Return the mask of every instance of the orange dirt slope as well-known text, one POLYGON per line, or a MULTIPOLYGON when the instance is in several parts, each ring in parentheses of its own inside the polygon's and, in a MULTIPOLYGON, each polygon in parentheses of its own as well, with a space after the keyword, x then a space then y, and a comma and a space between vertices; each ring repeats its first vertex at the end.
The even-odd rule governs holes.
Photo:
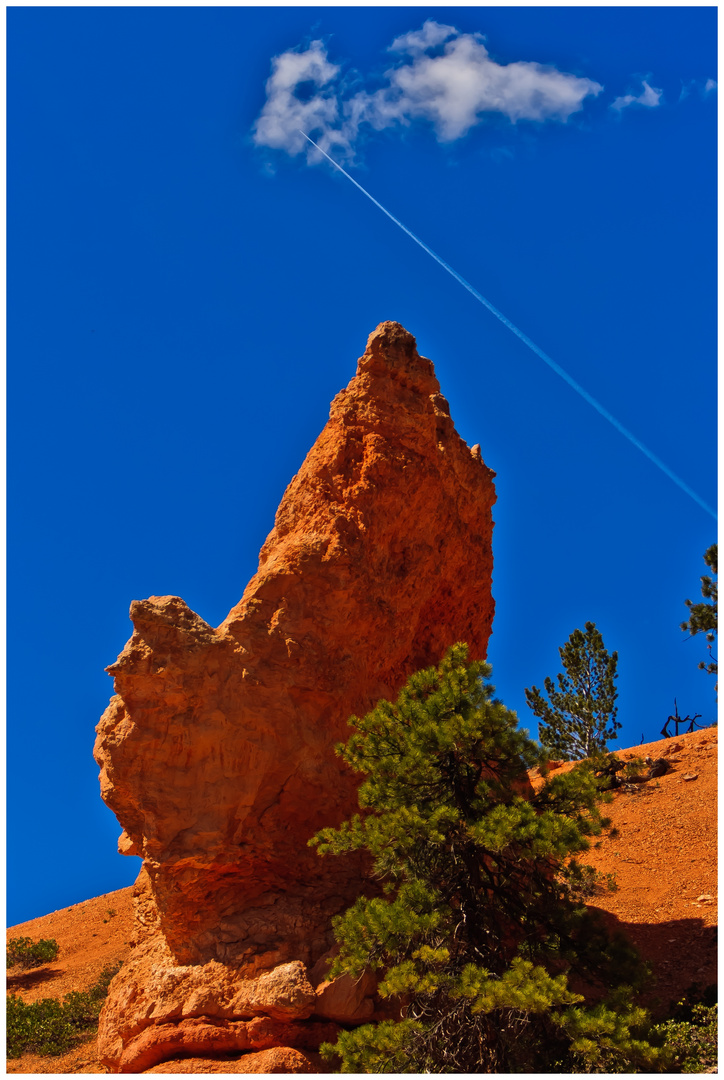
MULTIPOLYGON (((603 873, 615 875, 618 890, 601 892, 590 903, 605 913, 608 923, 627 934, 651 965, 656 982, 646 999, 654 1014, 666 1014, 670 1002, 678 1000, 694 982, 703 987, 717 982, 717 727, 616 752, 624 762, 635 757, 666 758, 672 769, 660 778, 613 792, 613 802, 601 809, 613 824, 581 859, 603 873)), ((560 770, 572 769, 574 763, 564 763, 560 770)))
MULTIPOLYGON (((114 965, 128 957, 132 930, 131 886, 8 928, 7 939, 22 937, 55 939, 60 947, 57 962, 24 972, 19 966, 8 970, 7 991, 18 994, 29 1003, 48 997, 60 998, 72 991, 85 991, 97 981, 104 967, 114 965)), ((94 1037, 61 1057, 44 1057, 34 1054, 24 1054, 20 1059, 8 1059, 7 1073, 99 1073, 107 1071, 97 1061, 94 1037)))

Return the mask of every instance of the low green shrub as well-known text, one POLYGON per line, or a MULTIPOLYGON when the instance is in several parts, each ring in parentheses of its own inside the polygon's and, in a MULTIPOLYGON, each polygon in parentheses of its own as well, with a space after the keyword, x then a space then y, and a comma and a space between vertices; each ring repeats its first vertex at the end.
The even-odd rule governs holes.
POLYGON ((35 943, 30 937, 20 937, 8 940, 6 951, 6 962, 8 967, 18 965, 24 968, 30 968, 37 967, 55 960, 59 951, 58 943, 53 939, 41 939, 35 943))
POLYGON ((663 1040, 665 1050, 672 1060, 671 1072, 691 1073, 715 1071, 717 1066, 717 1038, 718 1034, 717 1005, 710 1006, 698 1004, 691 1007, 691 1020, 672 1019, 657 1025, 655 1030, 663 1040))
POLYGON ((615 874, 602 872, 589 865, 581 864, 573 859, 560 876, 567 884, 570 898, 576 901, 585 901, 595 896, 608 892, 614 892, 618 890, 615 874))
POLYGON ((59 1055, 71 1049, 97 1026, 98 1018, 111 980, 119 969, 120 965, 104 968, 97 982, 87 991, 66 993, 62 1002, 52 997, 27 1004, 19 995, 12 994, 7 997, 7 1057, 12 1058, 20 1057, 23 1052, 30 1050, 44 1056, 59 1055))
POLYGON ((642 779, 647 771, 647 768, 642 758, 635 756, 626 763, 623 772, 623 781, 634 782, 642 779))

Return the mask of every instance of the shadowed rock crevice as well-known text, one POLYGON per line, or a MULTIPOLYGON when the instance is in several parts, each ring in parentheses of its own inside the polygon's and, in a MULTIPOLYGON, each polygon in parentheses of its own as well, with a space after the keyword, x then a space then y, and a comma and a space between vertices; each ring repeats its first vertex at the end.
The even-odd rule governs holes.
MULTIPOLYGON (((306 844, 319 827, 337 823, 356 809, 356 780, 333 753, 334 743, 348 737, 347 717, 366 712, 379 698, 395 696, 413 670, 437 662, 450 643, 466 640, 473 658, 484 658, 494 610, 491 594, 493 474, 456 432, 430 361, 418 355, 414 338, 398 323, 386 322, 371 335, 353 380, 332 401, 329 421, 282 498, 273 529, 260 552, 259 569, 224 622, 214 630, 178 597, 154 597, 131 604, 134 634, 110 671, 117 691, 99 724, 95 755, 101 769, 101 793, 124 827, 119 849, 144 857, 144 868, 137 890, 137 940, 133 957, 114 982, 100 1030, 108 1064, 131 1069, 128 1046, 139 1034, 141 1002, 150 980, 168 968, 208 972, 209 986, 216 986, 221 967, 233 984, 295 961, 311 968, 330 947, 330 917, 350 904, 364 878, 364 864, 354 857, 320 859, 306 844)), ((154 1007, 154 1026, 184 1015, 185 991, 179 983, 165 1005, 154 1007)))

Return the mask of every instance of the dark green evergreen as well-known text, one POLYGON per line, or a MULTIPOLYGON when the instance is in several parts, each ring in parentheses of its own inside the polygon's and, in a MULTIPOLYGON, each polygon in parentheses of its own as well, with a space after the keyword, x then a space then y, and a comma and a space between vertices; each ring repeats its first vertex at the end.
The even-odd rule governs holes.
POLYGON ((545 677, 544 685, 549 701, 536 686, 525 690, 527 703, 539 720, 539 738, 542 746, 554 756, 566 760, 585 758, 606 749, 607 740, 616 739, 620 725, 616 720, 617 709, 615 705, 617 690, 615 685, 618 654, 607 652, 601 635, 593 622, 586 622, 584 631, 576 629, 559 652, 565 672, 557 675, 557 688, 551 678, 545 677))
POLYGON ((718 674, 718 666, 716 658, 712 654, 712 646, 716 639, 717 633, 718 599, 718 585, 715 579, 718 575, 718 545, 715 543, 708 548, 704 555, 705 564, 712 570, 714 578, 702 574, 701 581, 702 602, 694 603, 688 599, 684 602, 689 610, 689 619, 681 624, 681 629, 688 632, 693 636, 704 632, 710 657, 710 663, 701 661, 698 666, 709 673, 718 674))
POLYGON ((575 857, 606 824, 596 805, 602 798, 588 764, 549 778, 530 801, 526 769, 542 761, 541 749, 517 728, 517 717, 493 697, 489 665, 468 661, 466 644, 451 647, 440 665, 413 675, 395 702, 381 701, 364 719, 350 718, 356 733, 336 750, 348 765, 365 776, 358 793, 361 812, 337 828, 325 828, 310 841, 324 854, 364 850, 370 853, 376 884, 333 924, 340 950, 330 973, 357 975, 368 967, 381 975, 380 994, 402 1006, 402 1017, 342 1032, 327 1056, 338 1055, 342 1072, 467 1072, 612 1071, 654 1067, 660 1055, 642 1036, 647 1015, 632 1004, 632 990, 643 969, 634 951, 622 938, 612 938, 585 905, 573 899, 581 877, 575 857), (578 976, 577 986, 611 990, 601 1003, 590 1005, 568 985, 568 973, 578 976))

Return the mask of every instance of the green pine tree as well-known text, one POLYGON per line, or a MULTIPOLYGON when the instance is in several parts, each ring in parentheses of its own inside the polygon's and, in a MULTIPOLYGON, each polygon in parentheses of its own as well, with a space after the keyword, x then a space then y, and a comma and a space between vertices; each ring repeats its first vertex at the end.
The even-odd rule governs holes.
POLYGON ((607 741, 616 738, 620 725, 616 720, 617 709, 615 705, 617 690, 615 684, 618 653, 609 654, 594 623, 586 622, 584 632, 576 628, 559 652, 565 672, 557 675, 558 689, 550 677, 544 679, 548 702, 536 686, 525 690, 527 703, 538 718, 540 743, 549 751, 565 761, 586 758, 605 750, 607 741))
MULTIPOLYGON (((718 582, 707 575, 701 575, 701 590, 704 601, 695 603, 687 599, 685 603, 690 612, 689 619, 681 624, 681 629, 689 632, 692 636, 704 632, 711 661, 708 663, 701 661, 698 666, 709 673, 718 674, 718 664, 712 653, 711 647, 716 639, 717 631, 718 601, 718 582), (705 603, 709 599, 713 603, 705 603)), ((708 548, 704 555, 704 560, 716 578, 718 574, 718 545, 715 543, 708 548)))
POLYGON ((336 752, 365 778, 359 790, 360 813, 336 828, 324 828, 311 841, 323 854, 367 850, 378 885, 333 921, 339 951, 329 974, 376 972, 382 977, 378 992, 396 1008, 400 1017, 342 1032, 335 1046, 322 1049, 327 1056, 338 1055, 342 1072, 465 1072, 614 1071, 655 1065, 658 1053, 639 1034, 647 1014, 632 1005, 630 987, 643 976, 634 950, 622 939, 609 936, 590 910, 574 900, 573 883, 581 869, 575 857, 606 824, 596 804, 601 800, 590 765, 548 778, 532 798, 525 770, 544 759, 539 747, 517 728, 517 717, 493 697, 489 665, 468 661, 466 644, 452 646, 439 666, 413 674, 395 702, 382 701, 362 719, 349 719, 356 732, 336 752), (587 1005, 583 994, 597 988, 599 1004, 587 1005), (612 1001, 599 1000, 605 988, 615 988, 612 1001), (576 992, 568 984, 569 972, 577 977, 576 992))

